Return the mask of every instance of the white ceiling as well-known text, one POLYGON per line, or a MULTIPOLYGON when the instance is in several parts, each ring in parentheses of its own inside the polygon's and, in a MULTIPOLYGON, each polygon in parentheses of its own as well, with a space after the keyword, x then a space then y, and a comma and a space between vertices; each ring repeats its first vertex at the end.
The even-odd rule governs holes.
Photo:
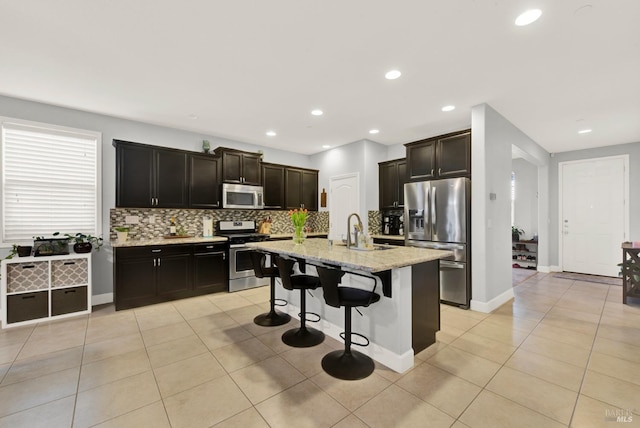
POLYGON ((305 154, 320 152, 323 144, 340 145, 366 138, 387 145, 409 142, 470 126, 470 107, 487 102, 549 152, 555 152, 640 141, 640 0, 321 0, 222 0, 115 0, 105 1, 67 0, 0 0, 0 94, 178 128, 305 154), (518 13, 533 7, 542 9, 544 15, 531 26, 517 27, 512 24, 518 13), (404 74, 395 81, 384 80, 385 71, 399 69, 404 74), (321 118, 309 115, 314 107, 326 111, 321 118), (456 104, 454 112, 442 113, 442 105, 456 104), (576 134, 582 128, 593 128, 591 134, 576 134), (276 130, 277 137, 266 137, 266 130, 276 130), (371 128, 381 129, 378 135, 368 135, 371 128))

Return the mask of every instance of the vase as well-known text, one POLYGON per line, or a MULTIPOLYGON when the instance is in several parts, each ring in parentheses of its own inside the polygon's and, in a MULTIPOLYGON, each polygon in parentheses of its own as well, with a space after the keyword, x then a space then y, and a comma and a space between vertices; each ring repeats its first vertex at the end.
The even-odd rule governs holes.
POLYGON ((305 241, 306 237, 306 235, 303 230, 304 226, 295 226, 295 232, 294 230, 293 240, 295 244, 301 244, 305 241))
POLYGON ((123 243, 127 241, 128 234, 129 233, 125 231, 125 232, 116 231, 117 238, 117 242, 119 243, 123 243))

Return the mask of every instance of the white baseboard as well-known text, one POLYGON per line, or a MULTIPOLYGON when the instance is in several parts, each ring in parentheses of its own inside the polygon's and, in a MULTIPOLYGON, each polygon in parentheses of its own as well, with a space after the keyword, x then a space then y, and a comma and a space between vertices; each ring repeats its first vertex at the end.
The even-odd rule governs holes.
POLYGON ((91 299, 91 302, 92 306, 102 305, 103 304, 112 303, 113 301, 113 293, 105 293, 103 294, 97 295, 93 295, 91 299))
POLYGON ((562 272, 562 268, 559 266, 549 266, 549 271, 552 272, 562 272))
POLYGON ((476 311, 485 313, 489 313, 496 309, 514 297, 513 287, 509 289, 492 299, 488 302, 482 302, 474 300, 471 300, 470 305, 470 309, 476 311))
POLYGON ((540 272, 545 273, 549 273, 551 271, 549 266, 544 266, 538 265, 537 267, 537 271, 540 272))

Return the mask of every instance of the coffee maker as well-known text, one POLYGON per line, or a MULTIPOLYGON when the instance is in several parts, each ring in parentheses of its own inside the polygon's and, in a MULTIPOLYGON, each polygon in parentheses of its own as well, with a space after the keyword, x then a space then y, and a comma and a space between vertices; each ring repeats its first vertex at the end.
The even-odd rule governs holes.
POLYGON ((382 233, 386 235, 403 235, 403 227, 402 216, 389 214, 382 215, 382 233))

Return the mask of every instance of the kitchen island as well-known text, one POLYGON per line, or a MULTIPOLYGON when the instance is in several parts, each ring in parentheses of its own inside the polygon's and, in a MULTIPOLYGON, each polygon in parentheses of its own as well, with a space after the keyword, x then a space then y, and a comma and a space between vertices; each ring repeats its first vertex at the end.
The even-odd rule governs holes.
MULTIPOLYGON (((347 273, 342 280, 342 285, 371 289, 375 280, 377 293, 382 295, 380 301, 366 308, 358 308, 363 316, 353 315, 353 331, 367 336, 371 342, 370 346, 358 349, 377 361, 398 372, 404 372, 413 366, 414 355, 435 342, 435 334, 439 329, 440 323, 438 263, 440 259, 452 257, 453 252, 412 247, 384 246, 376 245, 376 250, 348 249, 342 245, 330 245, 328 239, 314 238, 297 245, 290 241, 280 241, 249 243, 248 246, 270 253, 297 259, 299 263, 299 268, 309 274, 315 274, 315 265, 339 268, 347 273)), ((319 314, 321 319, 317 327, 326 334, 339 340, 344 325, 343 310, 325 305, 321 289, 310 292, 315 298, 307 298, 307 311, 319 314)), ((276 287, 276 297, 288 300, 287 312, 295 318, 299 312, 299 292, 289 291, 281 287, 276 287)))

